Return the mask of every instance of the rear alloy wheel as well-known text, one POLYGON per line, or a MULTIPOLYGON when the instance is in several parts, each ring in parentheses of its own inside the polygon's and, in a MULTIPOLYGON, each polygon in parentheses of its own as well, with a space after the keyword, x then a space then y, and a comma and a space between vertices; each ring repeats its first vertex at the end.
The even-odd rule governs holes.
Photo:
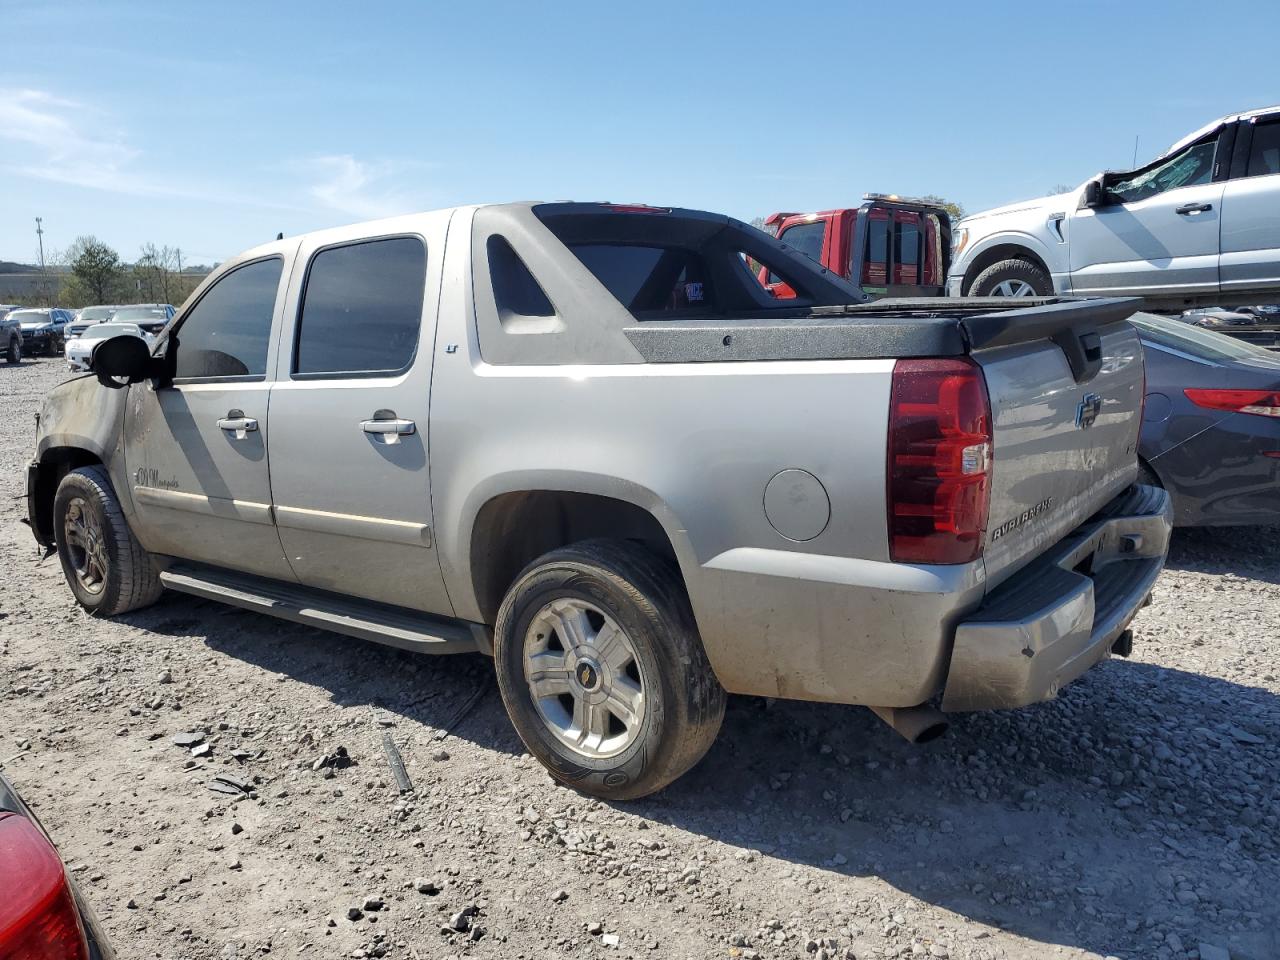
POLYGON ((974 281, 969 290, 970 296, 990 296, 1023 298, 1051 296, 1054 292, 1051 279, 1043 269, 1031 261, 1019 257, 995 263, 982 271, 974 281))
POLYGON ((640 797, 657 791, 687 771, 706 753, 719 731, 727 698, 706 659, 682 582, 674 565, 633 543, 600 540, 584 542, 548 553, 529 566, 516 580, 501 605, 495 631, 495 663, 501 696, 521 739, 557 780, 588 794, 614 800, 640 797))

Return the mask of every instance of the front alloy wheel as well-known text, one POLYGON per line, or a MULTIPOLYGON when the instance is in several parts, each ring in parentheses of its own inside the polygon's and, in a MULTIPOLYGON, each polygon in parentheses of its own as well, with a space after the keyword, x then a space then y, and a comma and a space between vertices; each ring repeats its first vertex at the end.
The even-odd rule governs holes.
POLYGON ((1030 297, 1035 296, 1035 292, 1031 285, 1024 280, 1014 279, 1001 281, 991 291, 991 296, 1016 297, 1030 297))
POLYGON ((83 497, 73 496, 67 503, 63 525, 63 533, 67 551, 70 571, 80 586, 86 593, 96 596, 101 594, 105 586, 109 565, 102 530, 97 520, 96 511, 91 510, 83 497))

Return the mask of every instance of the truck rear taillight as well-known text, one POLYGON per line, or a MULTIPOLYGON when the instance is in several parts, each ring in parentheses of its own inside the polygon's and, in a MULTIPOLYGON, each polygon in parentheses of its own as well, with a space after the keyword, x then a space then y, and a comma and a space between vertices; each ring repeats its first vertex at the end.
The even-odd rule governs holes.
POLYGON ((893 371, 889 416, 887 478, 890 558, 895 562, 950 564, 970 562, 981 555, 989 510, 992 449, 991 414, 986 382, 979 367, 971 360, 947 359, 898 360, 893 371))
POLYGON ((88 957, 87 943, 63 866, 54 849, 31 821, 21 816, 0 814, 0 889, 0 956, 8 960, 81 960, 88 957))
POLYGON ((1183 393, 1196 405, 1204 408, 1274 417, 1280 417, 1280 391, 1228 389, 1208 389, 1186 388, 1183 393))

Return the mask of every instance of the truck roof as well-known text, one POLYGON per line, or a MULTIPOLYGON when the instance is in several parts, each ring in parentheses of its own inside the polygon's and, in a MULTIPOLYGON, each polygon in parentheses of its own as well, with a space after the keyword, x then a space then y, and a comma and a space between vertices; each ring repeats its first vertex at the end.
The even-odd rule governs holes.
POLYGON ((1208 123, 1178 140, 1163 153, 1161 157, 1168 156, 1191 144, 1227 123, 1254 118, 1260 116, 1280 112, 1280 104, 1268 107, 1261 108, 1224 116, 1208 123))

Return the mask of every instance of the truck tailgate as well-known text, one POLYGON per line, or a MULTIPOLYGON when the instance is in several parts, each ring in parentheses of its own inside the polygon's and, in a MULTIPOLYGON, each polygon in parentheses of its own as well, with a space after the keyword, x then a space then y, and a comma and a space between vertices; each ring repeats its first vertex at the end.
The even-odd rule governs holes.
POLYGON ((1103 316, 1093 329, 1069 331, 1072 341, 1064 344, 1061 333, 1053 338, 1000 344, 1001 336, 988 337, 989 347, 976 342, 972 357, 982 366, 990 396, 993 424, 993 453, 990 509, 984 554, 989 586, 994 586, 1088 519, 1136 478, 1136 456, 1144 382, 1143 352, 1135 329, 1127 323, 1103 316), (1079 336, 1085 336, 1086 351, 1079 348, 1079 336))

